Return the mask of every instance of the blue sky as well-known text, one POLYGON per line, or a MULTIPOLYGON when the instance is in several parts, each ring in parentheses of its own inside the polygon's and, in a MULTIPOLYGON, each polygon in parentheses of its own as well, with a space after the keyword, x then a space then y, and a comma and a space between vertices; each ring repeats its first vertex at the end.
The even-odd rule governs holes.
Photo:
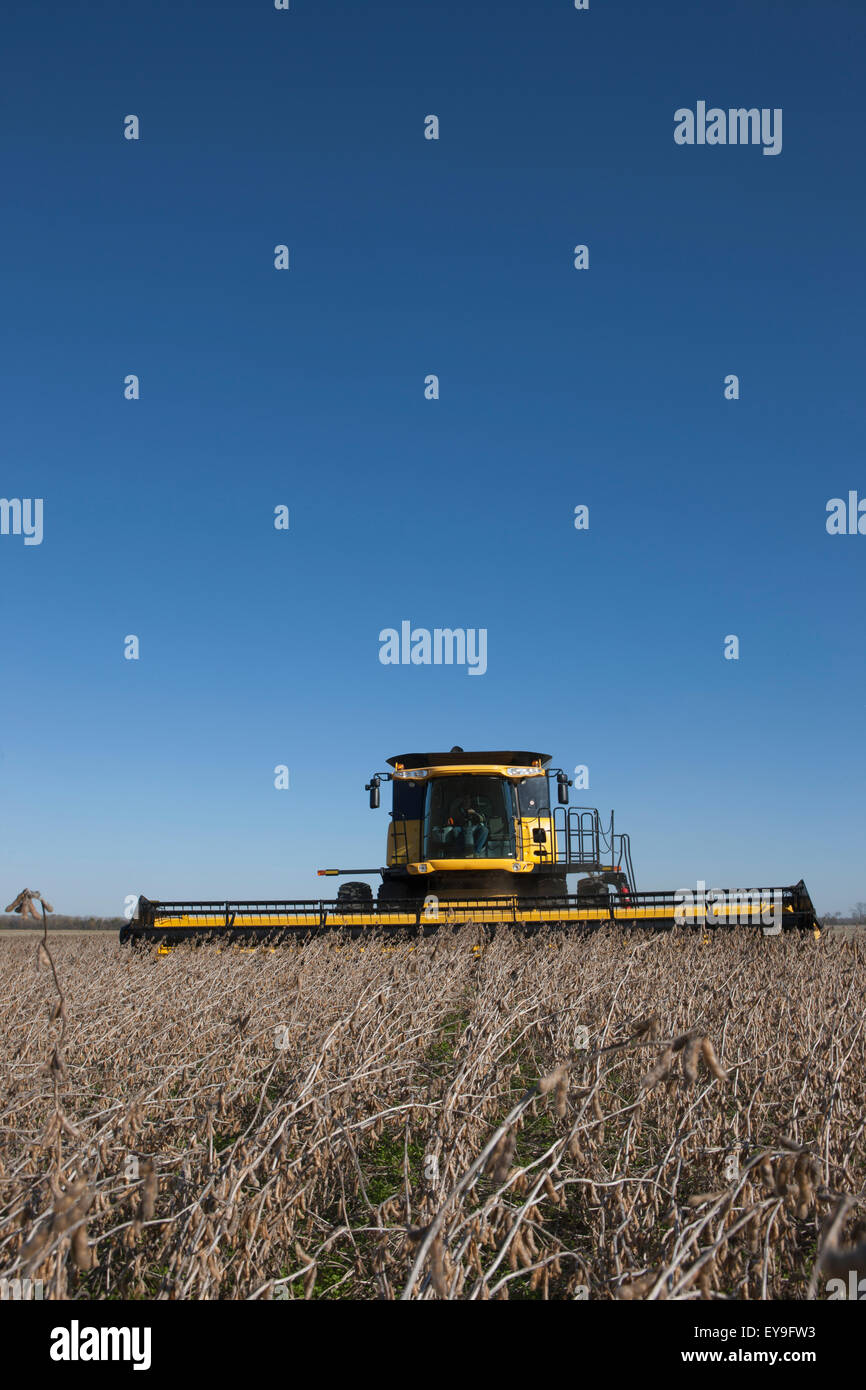
POLYGON ((630 830, 639 887, 774 885, 805 878, 821 911, 864 900, 863 537, 826 534, 827 500, 866 488, 863 464, 863 6, 852 3, 601 3, 399 3, 180 4, 11 4, 3 27, 0 139, 4 169, 2 496, 45 499, 43 544, 0 535, 0 613, 5 669, 0 694, 0 880, 8 901, 24 886, 42 889, 60 911, 118 913, 128 893, 160 898, 318 896, 318 866, 381 864, 388 814, 368 811, 362 783, 395 752, 442 747, 527 747, 591 769, 588 800, 630 830), (697 104, 783 109, 783 152, 674 144, 674 111, 697 104), (486 628, 489 669, 382 666, 378 633, 406 619, 419 627, 486 628), (126 374, 140 376, 141 400, 123 400, 126 374), (740 660, 723 660, 724 636, 740 636, 740 660), (275 505, 290 507, 290 531, 273 530, 275 505), (123 660, 123 637, 140 637, 140 660, 123 660), (140 116, 141 139, 122 138, 126 114, 140 116), (573 269, 575 244, 590 246, 590 269, 573 269), (440 140, 424 140, 424 116, 439 115, 440 140), (273 269, 278 243, 290 246, 291 270, 273 269), (440 376, 440 400, 424 400, 426 374, 440 376), (739 375, 740 400, 723 399, 726 374, 739 375), (290 790, 274 790, 275 765, 290 767, 290 790), (574 530, 575 505, 590 506, 590 529, 574 530))

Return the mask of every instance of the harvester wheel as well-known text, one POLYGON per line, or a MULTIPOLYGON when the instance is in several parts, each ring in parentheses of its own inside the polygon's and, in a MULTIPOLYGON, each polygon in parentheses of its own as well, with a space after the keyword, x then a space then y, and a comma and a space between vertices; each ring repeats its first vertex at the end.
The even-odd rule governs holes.
POLYGON ((355 881, 349 881, 339 886, 337 893, 337 903, 368 906, 373 906, 373 894, 371 886, 367 882, 355 881))
POLYGON ((423 906, 424 900, 424 895, 417 886, 403 879, 384 879, 378 889, 377 902, 378 906, 394 910, 403 909, 407 911, 413 911, 423 906))

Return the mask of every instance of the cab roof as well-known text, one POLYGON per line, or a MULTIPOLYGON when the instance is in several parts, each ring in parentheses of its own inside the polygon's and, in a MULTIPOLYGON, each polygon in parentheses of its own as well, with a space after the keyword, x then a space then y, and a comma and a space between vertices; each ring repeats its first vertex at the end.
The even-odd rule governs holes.
POLYGON ((551 755, 537 752, 506 750, 465 751, 461 748, 455 748, 447 752, 411 753, 397 756, 387 759, 388 764, 393 767, 401 766, 406 769, 429 768, 440 766, 500 766, 504 765, 529 766, 538 761, 544 767, 550 762, 551 755))

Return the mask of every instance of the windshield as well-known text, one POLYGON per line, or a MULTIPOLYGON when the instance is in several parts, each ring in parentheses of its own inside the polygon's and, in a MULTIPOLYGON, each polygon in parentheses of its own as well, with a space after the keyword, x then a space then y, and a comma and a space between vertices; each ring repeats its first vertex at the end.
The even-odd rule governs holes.
POLYGON ((449 858, 507 858, 515 855, 511 787, 504 779, 491 776, 459 775, 435 778, 429 786, 424 831, 425 857, 433 859, 449 858))

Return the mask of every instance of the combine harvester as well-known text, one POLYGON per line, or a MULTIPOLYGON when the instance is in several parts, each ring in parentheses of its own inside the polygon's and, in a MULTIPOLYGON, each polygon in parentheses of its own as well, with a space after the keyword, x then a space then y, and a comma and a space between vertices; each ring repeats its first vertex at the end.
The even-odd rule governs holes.
POLYGON ((334 900, 161 902, 139 897, 135 918, 120 931, 121 942, 174 944, 189 939, 249 944, 294 940, 335 928, 355 936, 370 932, 429 934, 444 927, 514 925, 531 932, 545 926, 595 929, 605 923, 663 928, 749 926, 775 936, 784 929, 821 930, 804 881, 790 887, 724 890, 637 891, 628 834, 615 832, 613 814, 605 827, 596 809, 568 806, 571 781, 563 770, 549 767, 549 755, 522 751, 465 751, 457 746, 446 753, 407 754, 387 760, 392 772, 375 774, 366 786, 373 809, 379 807, 381 782, 391 781, 393 798, 385 867, 366 870, 319 869, 320 876, 347 876, 334 900), (380 879, 376 898, 369 883, 358 879, 380 879), (567 875, 581 875, 570 894, 567 875), (549 795, 555 778, 556 804, 549 795))

